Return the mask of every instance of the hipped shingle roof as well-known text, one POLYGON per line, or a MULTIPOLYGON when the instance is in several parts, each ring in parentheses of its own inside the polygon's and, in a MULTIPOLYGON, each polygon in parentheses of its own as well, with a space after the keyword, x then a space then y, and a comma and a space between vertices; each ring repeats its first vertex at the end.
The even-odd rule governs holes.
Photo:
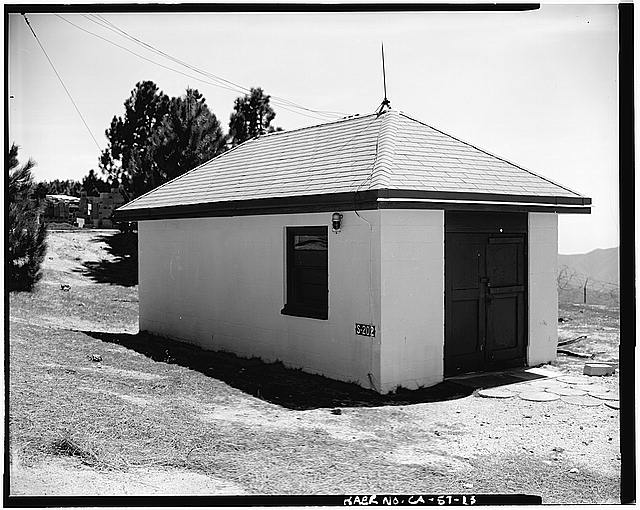
POLYGON ((136 211, 227 202, 351 193, 375 190, 403 190, 409 192, 443 192, 463 196, 501 196, 506 202, 518 197, 546 197, 535 201, 552 204, 571 203, 589 204, 590 200, 571 190, 425 124, 397 111, 390 110, 379 115, 357 116, 330 123, 295 130, 272 133, 248 141, 119 208, 119 213, 134 217, 136 211))

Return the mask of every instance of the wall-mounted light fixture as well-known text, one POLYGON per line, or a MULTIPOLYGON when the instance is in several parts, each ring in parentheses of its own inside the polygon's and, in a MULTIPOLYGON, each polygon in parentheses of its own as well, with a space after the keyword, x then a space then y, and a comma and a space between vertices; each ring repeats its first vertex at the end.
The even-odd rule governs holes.
POLYGON ((341 224, 343 216, 343 214, 336 212, 335 211, 332 215, 332 226, 333 230, 337 233, 341 230, 341 224))

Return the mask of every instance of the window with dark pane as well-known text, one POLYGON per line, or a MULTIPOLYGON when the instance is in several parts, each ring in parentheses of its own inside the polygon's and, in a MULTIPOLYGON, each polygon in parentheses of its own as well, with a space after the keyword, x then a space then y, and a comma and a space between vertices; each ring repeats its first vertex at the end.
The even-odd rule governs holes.
POLYGON ((327 227, 288 227, 287 232, 287 302, 282 312, 286 314, 322 319, 326 319, 328 314, 328 248, 327 227))

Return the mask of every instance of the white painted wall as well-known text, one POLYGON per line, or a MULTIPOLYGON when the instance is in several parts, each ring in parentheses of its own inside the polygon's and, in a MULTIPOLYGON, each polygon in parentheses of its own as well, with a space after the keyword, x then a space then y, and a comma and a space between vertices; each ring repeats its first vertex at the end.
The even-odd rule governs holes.
POLYGON ((529 261, 528 276, 529 340, 527 356, 527 362, 530 367, 556 359, 558 305, 557 282, 558 226, 557 213, 528 213, 528 245, 529 261))
MULTIPOLYGON (((206 349, 227 351, 246 357, 258 356, 266 361, 280 360, 287 366, 362 385, 386 393, 400 386, 411 389, 436 384, 443 380, 444 335, 444 212, 440 210, 381 210, 360 212, 361 219, 352 212, 344 212, 342 232, 335 234, 330 230, 330 213, 139 221, 140 330, 198 345, 206 349), (287 316, 280 313, 285 301, 285 226, 329 226, 329 319, 324 320, 287 316), (355 335, 355 322, 376 325, 376 338, 355 335)), ((528 365, 535 365, 555 359, 557 340, 557 214, 529 213, 528 318, 529 328, 528 365)))
POLYGON ((393 210, 383 209, 380 216, 381 234, 381 372, 383 393, 393 390, 398 386, 414 389, 439 383, 443 380, 444 335, 444 210, 393 210))
POLYGON ((288 366, 369 387, 371 379, 376 387, 380 380, 380 334, 373 338, 355 335, 354 322, 379 325, 380 311, 380 211, 364 211, 359 214, 371 223, 371 227, 352 212, 344 212, 342 232, 334 235, 330 226, 331 213, 251 216, 143 221, 139 222, 139 264, 140 330, 195 344, 210 350, 223 350, 247 357, 257 356, 266 361, 280 360, 288 366), (329 319, 323 320, 287 316, 280 313, 285 301, 285 227, 325 225, 329 227, 329 319))

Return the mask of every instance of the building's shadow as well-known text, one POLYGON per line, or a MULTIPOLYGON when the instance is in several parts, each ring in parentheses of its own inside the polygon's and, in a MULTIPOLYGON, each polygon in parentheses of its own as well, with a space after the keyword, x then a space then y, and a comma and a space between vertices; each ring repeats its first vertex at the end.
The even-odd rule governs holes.
POLYGON ((133 334, 81 331, 86 334, 101 341, 118 344, 142 354, 156 361, 173 363, 202 373, 263 400, 294 410, 304 410, 320 408, 365 407, 399 405, 450 400, 466 397, 473 392, 473 388, 450 381, 446 381, 433 387, 410 391, 401 389, 392 394, 382 395, 354 384, 341 382, 286 367, 280 362, 266 363, 256 358, 249 359, 241 358, 229 353, 209 351, 197 347, 144 333, 133 334))
POLYGON ((137 232, 131 232, 125 233, 117 232, 119 233, 101 235, 92 239, 92 242, 103 242, 107 244, 107 252, 115 258, 112 260, 88 261, 83 263, 83 268, 77 271, 99 283, 103 283, 116 284, 124 286, 133 286, 138 284, 138 255, 137 232))

